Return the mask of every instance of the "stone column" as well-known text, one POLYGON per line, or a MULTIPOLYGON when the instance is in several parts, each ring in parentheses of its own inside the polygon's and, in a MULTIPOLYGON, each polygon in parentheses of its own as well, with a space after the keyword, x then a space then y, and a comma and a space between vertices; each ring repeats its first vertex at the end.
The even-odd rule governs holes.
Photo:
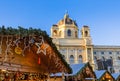
POLYGON ((77 49, 75 49, 75 64, 78 64, 77 52, 77 49))
POLYGON ((69 51, 68 53, 69 49, 67 47, 66 52, 66 60, 69 64, 69 53, 68 55, 69 51))
POLYGON ((94 71, 95 69, 95 65, 94 60, 93 49, 92 47, 91 50, 91 61, 93 69, 94 71))
POLYGON ((85 57, 84 63, 88 62, 88 56, 87 51, 87 47, 86 46, 84 52, 85 54, 84 53, 85 57))

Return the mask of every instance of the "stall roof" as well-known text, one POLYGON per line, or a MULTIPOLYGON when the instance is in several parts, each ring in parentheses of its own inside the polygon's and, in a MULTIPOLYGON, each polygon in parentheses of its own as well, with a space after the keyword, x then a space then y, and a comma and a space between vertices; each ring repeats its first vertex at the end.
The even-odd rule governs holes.
POLYGON ((112 75, 116 81, 120 76, 120 73, 112 73, 112 75))
POLYGON ((101 79, 102 77, 102 75, 103 77, 106 72, 114 79, 115 78, 111 75, 113 74, 111 74, 106 70, 96 70, 95 72, 97 79, 101 79))
POLYGON ((75 75, 79 72, 85 67, 86 63, 82 63, 80 64, 72 64, 70 65, 73 71, 73 73, 71 74, 68 75, 74 76, 75 75))
POLYGON ((53 39, 49 37, 45 31, 38 30, 34 29, 34 31, 30 31, 33 29, 27 30, 29 29, 19 28, 20 29, 9 28, 1 27, 5 29, 4 32, 0 31, 0 47, 2 50, 2 54, 0 54, 0 64, 4 66, 2 67, 1 65, 0 68, 8 67, 6 68, 9 69, 13 69, 14 66, 15 68, 14 70, 22 69, 23 70, 24 68, 24 71, 40 72, 45 73, 43 72, 54 73, 61 72, 63 71, 67 73, 72 73, 72 69, 71 68, 63 58, 59 51, 57 49, 55 45, 53 44, 52 40, 53 39), (33 32, 32 35, 30 32, 33 32), (29 32, 29 33, 25 33, 25 32, 29 32), (8 30, 9 29, 11 30, 8 30), (20 33, 22 34, 19 34, 20 33), (41 63, 38 63, 39 62, 41 63))
POLYGON ((96 70, 95 72, 97 79, 101 78, 106 71, 107 70, 98 70, 100 71, 96 70))
MULTIPOLYGON (((73 74, 65 74, 65 76, 73 76, 77 74, 83 67, 84 69, 85 63, 80 63, 82 64, 71 64, 70 67, 71 67, 73 72, 71 73, 73 74)), ((51 74, 51 76, 62 76, 62 73, 57 73, 55 74, 51 74)))
MULTIPOLYGON (((72 69, 72 73, 70 74, 65 74, 65 76, 74 76, 79 74, 89 63, 88 61, 88 63, 84 63, 76 64, 70 64, 70 66, 72 69)), ((51 76, 62 76, 62 73, 57 73, 55 74, 51 74, 51 76)))

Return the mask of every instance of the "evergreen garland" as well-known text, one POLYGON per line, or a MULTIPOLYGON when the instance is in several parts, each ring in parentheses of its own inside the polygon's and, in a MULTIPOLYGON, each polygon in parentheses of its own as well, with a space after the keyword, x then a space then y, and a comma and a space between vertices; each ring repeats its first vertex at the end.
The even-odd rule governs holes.
POLYGON ((55 45, 52 41, 52 37, 51 39, 48 34, 47 35, 46 31, 42 31, 41 29, 38 29, 30 27, 29 29, 21 27, 22 26, 18 26, 18 28, 9 27, 5 27, 4 24, 1 28, 0 26, 0 35, 21 35, 19 36, 23 37, 31 35, 38 35, 36 36, 42 35, 48 43, 53 49, 56 54, 58 54, 58 57, 62 60, 65 65, 69 70, 69 73, 72 73, 72 70, 68 63, 64 60, 62 54, 60 54, 60 53, 57 49, 55 45))

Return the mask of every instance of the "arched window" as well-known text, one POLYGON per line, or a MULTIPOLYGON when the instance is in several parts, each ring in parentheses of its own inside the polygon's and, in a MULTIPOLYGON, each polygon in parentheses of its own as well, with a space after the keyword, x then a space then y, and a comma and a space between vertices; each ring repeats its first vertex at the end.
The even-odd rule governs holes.
POLYGON ((70 55, 70 64, 73 64, 74 62, 74 56, 72 55, 70 55))
POLYGON ((61 30, 59 33, 59 37, 61 37, 61 30))
POLYGON ((54 30, 53 33, 54 36, 58 35, 57 34, 57 30, 54 30))
POLYGON ((84 62, 82 60, 82 55, 79 55, 78 62, 79 60, 79 64, 80 63, 84 62))
POLYGON ((88 36, 88 31, 85 31, 85 36, 88 36))
POLYGON ((69 36, 71 36, 71 31, 72 30, 68 29, 67 34, 69 36))

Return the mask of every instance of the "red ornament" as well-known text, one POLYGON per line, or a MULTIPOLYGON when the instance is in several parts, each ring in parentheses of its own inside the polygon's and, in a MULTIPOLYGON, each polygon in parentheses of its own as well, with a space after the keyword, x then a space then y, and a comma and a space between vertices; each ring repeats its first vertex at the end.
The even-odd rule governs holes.
POLYGON ((39 56, 38 60, 38 64, 41 64, 41 60, 39 56))

